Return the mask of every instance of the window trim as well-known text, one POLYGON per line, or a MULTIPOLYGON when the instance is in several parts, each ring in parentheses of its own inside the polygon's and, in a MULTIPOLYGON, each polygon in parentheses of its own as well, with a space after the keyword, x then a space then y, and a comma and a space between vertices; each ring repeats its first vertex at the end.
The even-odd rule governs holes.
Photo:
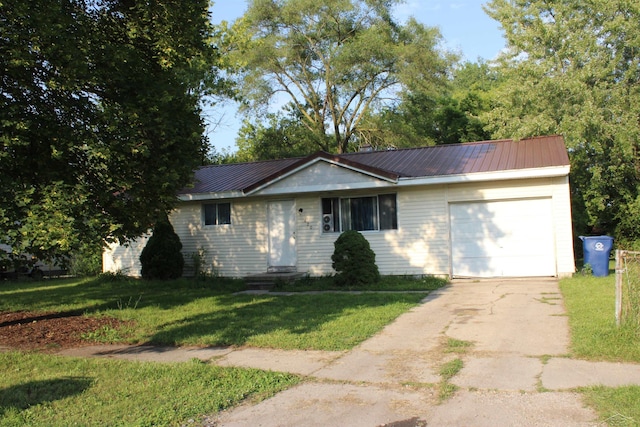
POLYGON ((201 215, 202 225, 205 227, 211 227, 230 226, 232 222, 232 204, 229 202, 206 202, 202 204, 201 211, 201 215), (220 215, 219 206, 221 205, 228 205, 228 221, 220 222, 220 215), (214 215, 215 221, 212 223, 207 223, 207 206, 211 206, 215 207, 215 211, 214 215))
MULTIPOLYGON (((356 196, 344 197, 321 197, 320 203, 321 219, 321 230, 322 234, 341 233, 351 229, 350 227, 345 229, 344 224, 343 204, 345 200, 375 198, 375 215, 374 222, 377 228, 365 230, 356 230, 363 233, 380 232, 392 230, 398 230, 398 210, 397 193, 381 193, 379 194, 365 194, 356 196), (381 211, 382 213, 380 198, 386 196, 393 196, 393 209, 394 217, 390 221, 382 221, 381 211), (391 224, 391 228, 382 228, 383 223, 391 224), (325 229, 325 224, 329 224, 333 228, 329 230, 325 229), (337 207, 338 212, 334 212, 337 207), (331 211, 327 211, 329 207, 331 211)), ((351 221, 351 216, 349 212, 349 218, 351 221)))

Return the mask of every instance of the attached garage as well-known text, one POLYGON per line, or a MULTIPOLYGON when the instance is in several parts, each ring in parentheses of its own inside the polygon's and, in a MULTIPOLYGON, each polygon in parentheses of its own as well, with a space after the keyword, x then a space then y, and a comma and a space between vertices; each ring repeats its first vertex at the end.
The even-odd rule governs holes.
MULTIPOLYGON (((562 136, 554 135, 520 140, 502 140, 393 150, 367 151, 337 155, 321 152, 302 158, 206 166, 195 171, 193 185, 179 192, 180 201, 170 219, 181 240, 186 260, 203 253, 202 264, 217 274, 235 277, 279 271, 295 271, 317 276, 334 274, 331 257, 336 239, 344 230, 357 230, 363 234, 376 254, 376 262, 382 275, 431 275, 451 277, 497 277, 568 276, 575 272, 569 182, 569 158, 562 136)), ((114 245, 104 253, 104 271, 125 271, 133 275, 140 271, 138 258, 144 243, 143 239, 126 246, 114 245)))
POLYGON ((532 199, 485 201, 466 203, 450 203, 452 270, 453 277, 502 277, 525 276, 556 276, 556 255, 555 251, 552 202, 552 198, 532 198, 532 199))

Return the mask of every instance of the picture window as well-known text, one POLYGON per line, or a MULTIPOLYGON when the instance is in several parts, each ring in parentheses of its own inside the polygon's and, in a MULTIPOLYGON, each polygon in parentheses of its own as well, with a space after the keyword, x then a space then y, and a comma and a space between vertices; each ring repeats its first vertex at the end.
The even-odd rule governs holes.
POLYGON ((384 195, 361 197, 345 198, 322 198, 322 229, 324 233, 339 232, 350 230, 363 231, 373 231, 393 229, 397 229, 397 209, 396 194, 384 194, 384 195))

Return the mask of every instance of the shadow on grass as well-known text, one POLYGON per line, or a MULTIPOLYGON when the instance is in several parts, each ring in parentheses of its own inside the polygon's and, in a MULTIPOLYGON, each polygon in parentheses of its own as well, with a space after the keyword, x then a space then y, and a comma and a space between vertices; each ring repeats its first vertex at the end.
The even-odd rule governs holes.
POLYGON ((148 281, 131 278, 117 280, 101 277, 95 278, 49 279, 37 282, 4 282, 0 288, 0 311, 55 311, 77 313, 92 313, 110 309, 131 308, 134 304, 139 308, 151 305, 166 309, 189 303, 199 298, 229 293, 243 289, 243 283, 228 279, 216 279, 206 280, 184 279, 168 281, 148 281))
POLYGON ((12 408, 21 411, 35 405, 51 402, 80 394, 91 386, 93 379, 85 377, 66 377, 54 379, 33 381, 0 389, 0 416, 12 408))
POLYGON ((232 295, 242 286, 242 282, 219 279, 204 281, 186 279, 162 282, 127 279, 112 280, 98 278, 52 281, 14 285, 0 289, 0 312, 26 310, 33 312, 57 312, 68 315, 79 313, 89 314, 109 311, 115 318, 119 309, 141 309, 149 306, 150 310, 134 310, 143 317, 132 319, 139 322, 140 328, 132 333, 136 340, 150 344, 177 345, 235 346, 250 345, 263 347, 333 349, 350 348, 370 336, 422 298, 426 294, 326 294, 282 296, 266 295, 232 295))
POLYGON ((323 334, 333 342, 332 347, 323 349, 340 349, 349 348, 371 335, 410 306, 417 303, 425 295, 397 294, 389 295, 377 294, 355 295, 329 294, 317 295, 265 296, 219 296, 221 308, 205 313, 201 313, 162 325, 159 329, 149 340, 149 344, 173 344, 196 343, 219 346, 240 346, 249 344, 270 347, 286 348, 288 343, 259 343, 255 341, 256 337, 273 334, 289 337, 284 339, 292 344, 292 348, 318 348, 313 344, 299 344, 300 339, 315 342, 312 334, 323 334), (333 321, 331 328, 324 328, 333 321))

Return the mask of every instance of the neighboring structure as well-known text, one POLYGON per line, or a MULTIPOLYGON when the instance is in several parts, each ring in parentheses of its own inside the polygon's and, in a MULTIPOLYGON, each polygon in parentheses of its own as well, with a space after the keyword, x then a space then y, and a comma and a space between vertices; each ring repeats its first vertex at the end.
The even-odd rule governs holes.
MULTIPOLYGON (((308 157, 251 163, 207 166, 196 171, 194 186, 179 193, 181 202, 170 218, 183 244, 184 257, 202 250, 206 265, 220 275, 237 277, 273 271, 297 271, 315 275, 332 274, 331 257, 337 237, 342 230, 357 229, 369 240, 382 275, 437 275, 453 277, 565 276, 574 273, 574 263, 569 184, 569 160, 562 136, 546 136, 517 141, 504 140, 385 151, 373 151, 336 155, 320 152, 308 157)), ((144 238, 126 247, 114 246, 104 253, 104 271, 120 270, 139 276, 139 254, 145 242, 144 238)))
POLYGON ((15 257, 12 256, 12 248, 8 245, 4 244, 0 244, 0 280, 5 279, 17 279, 21 277, 30 277, 38 280, 46 276, 50 277, 67 274, 67 270, 63 266, 51 261, 47 263, 40 260, 31 254, 23 253, 15 257))

